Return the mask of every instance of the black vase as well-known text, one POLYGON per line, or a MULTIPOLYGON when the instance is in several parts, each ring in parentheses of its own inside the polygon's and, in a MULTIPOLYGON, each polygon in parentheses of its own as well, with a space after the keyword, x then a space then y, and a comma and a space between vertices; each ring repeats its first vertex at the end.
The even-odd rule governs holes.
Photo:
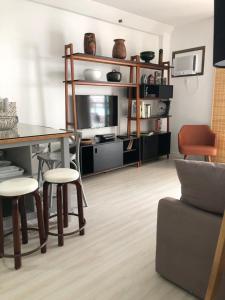
POLYGON ((120 82, 122 78, 122 74, 118 71, 114 70, 112 70, 112 72, 107 73, 107 81, 114 82, 120 82))

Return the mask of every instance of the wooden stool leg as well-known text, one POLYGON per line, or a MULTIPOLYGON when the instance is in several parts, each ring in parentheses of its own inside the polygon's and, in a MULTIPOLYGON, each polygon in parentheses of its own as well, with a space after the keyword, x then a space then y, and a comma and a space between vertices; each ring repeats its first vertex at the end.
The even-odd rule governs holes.
POLYGON ((57 216, 58 234, 58 246, 63 246, 64 242, 63 231, 63 216, 62 199, 62 186, 63 185, 59 184, 57 186, 57 216))
POLYGON ((27 244, 28 242, 28 236, 27 225, 26 208, 25 210, 24 196, 23 196, 19 198, 18 202, 20 214, 21 220, 21 224, 22 238, 22 242, 23 244, 27 244))
POLYGON ((19 215, 18 202, 18 198, 14 198, 12 201, 12 212, 13 230, 13 237, 14 249, 14 253, 15 269, 19 269, 21 266, 21 247, 20 240, 19 221, 19 215))
POLYGON ((49 184, 48 182, 44 182, 43 189, 43 208, 44 222, 46 238, 47 238, 49 230, 49 212, 48 191, 49 184))
POLYGON ((0 257, 1 259, 4 255, 4 237, 3 222, 3 214, 2 203, 2 199, 0 199, 0 257))
POLYGON ((64 184, 63 187, 63 216, 64 216, 63 220, 64 224, 64 228, 68 227, 68 188, 67 184, 64 184))
MULTIPOLYGON (((36 202, 37 215, 38 225, 39 237, 40 241, 40 245, 43 245, 46 241, 47 238, 46 237, 44 226, 43 215, 41 199, 39 194, 36 190, 33 194, 36 202)), ((46 245, 41 248, 41 253, 46 253, 46 245)))
MULTIPOLYGON (((81 229, 84 225, 84 216, 83 211, 82 194, 82 189, 79 181, 78 180, 74 182, 76 186, 77 190, 77 197, 78 213, 79 225, 79 229, 81 229)), ((85 230, 83 229, 81 230, 80 231, 80 235, 84 235, 85 234, 85 230)))

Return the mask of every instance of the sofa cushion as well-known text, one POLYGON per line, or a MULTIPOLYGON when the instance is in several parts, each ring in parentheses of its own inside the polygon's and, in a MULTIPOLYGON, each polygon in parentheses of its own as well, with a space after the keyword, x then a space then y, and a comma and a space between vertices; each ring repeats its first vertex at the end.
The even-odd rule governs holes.
POLYGON ((188 204, 207 211, 214 213, 223 214, 225 207, 225 164, 212 163, 196 161, 180 160, 176 160, 175 162, 178 176, 181 183, 181 200, 188 204))

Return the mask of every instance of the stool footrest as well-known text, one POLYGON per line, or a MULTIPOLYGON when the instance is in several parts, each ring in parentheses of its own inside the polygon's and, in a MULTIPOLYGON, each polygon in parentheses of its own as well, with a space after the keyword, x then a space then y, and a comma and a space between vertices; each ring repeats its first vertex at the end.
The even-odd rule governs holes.
MULTIPOLYGON (((41 245, 29 251, 22 253, 19 255, 15 255, 11 254, 3 253, 3 256, 1 257, 11 258, 22 257, 27 256, 36 252, 43 248, 47 243, 47 238, 46 241, 41 245)), ((35 231, 39 231, 38 228, 34 227, 28 227, 27 230, 35 231)), ((13 233, 12 232, 11 230, 9 233, 8 231, 8 233, 4 235, 4 237, 8 236, 13 233)))
MULTIPOLYGON (((86 220, 84 217, 84 223, 82 227, 78 229, 77 229, 74 231, 66 233, 63 233, 63 236, 68 236, 73 235, 77 233, 78 233, 83 230, 86 224, 86 220)), ((59 234, 58 233, 50 232, 50 231, 46 234, 48 235, 55 236, 59 236, 59 234)), ((74 213, 70 212, 72 213, 68 213, 68 215, 74 216, 78 217, 78 214, 74 213)), ((55 215, 52 215, 48 218, 50 219, 58 216, 56 215, 58 214, 53 214, 55 215)))

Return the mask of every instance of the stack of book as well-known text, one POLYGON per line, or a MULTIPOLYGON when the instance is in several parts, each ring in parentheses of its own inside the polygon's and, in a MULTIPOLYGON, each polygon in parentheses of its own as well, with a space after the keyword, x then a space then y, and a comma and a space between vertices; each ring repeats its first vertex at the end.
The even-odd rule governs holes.
MULTIPOLYGON (((146 104, 142 99, 140 102, 140 117, 143 118, 150 118, 151 116, 151 104, 146 104)), ((132 101, 132 104, 131 117, 134 118, 136 117, 136 101, 132 101)))

